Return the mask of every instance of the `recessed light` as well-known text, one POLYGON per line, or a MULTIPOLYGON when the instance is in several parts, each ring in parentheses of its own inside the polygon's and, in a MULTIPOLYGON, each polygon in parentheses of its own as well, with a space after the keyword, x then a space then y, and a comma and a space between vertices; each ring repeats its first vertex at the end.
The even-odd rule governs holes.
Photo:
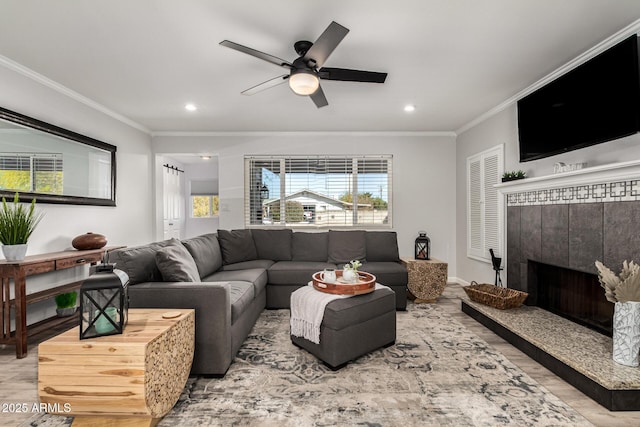
POLYGON ((202 160, 207 160, 211 159, 211 156, 207 155, 203 155, 201 156, 200 156, 202 160))
POLYGON ((407 112, 411 112, 415 111, 416 108, 415 105, 410 105, 412 104, 404 106, 404 111, 407 112))
POLYGON ((188 111, 196 111, 197 109, 197 108, 194 104, 190 103, 187 103, 184 108, 188 111))

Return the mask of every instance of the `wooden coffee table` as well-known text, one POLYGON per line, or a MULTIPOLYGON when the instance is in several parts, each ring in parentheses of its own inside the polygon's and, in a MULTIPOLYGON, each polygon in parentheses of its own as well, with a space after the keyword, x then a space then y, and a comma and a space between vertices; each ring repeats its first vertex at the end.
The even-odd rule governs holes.
POLYGON ((190 372, 194 351, 195 314, 193 309, 129 309, 128 321, 123 334, 80 340, 78 327, 72 329, 40 344, 38 348, 38 389, 41 402, 48 404, 48 411, 55 414, 75 417, 73 425, 110 426, 153 426, 174 406, 183 390, 190 372))

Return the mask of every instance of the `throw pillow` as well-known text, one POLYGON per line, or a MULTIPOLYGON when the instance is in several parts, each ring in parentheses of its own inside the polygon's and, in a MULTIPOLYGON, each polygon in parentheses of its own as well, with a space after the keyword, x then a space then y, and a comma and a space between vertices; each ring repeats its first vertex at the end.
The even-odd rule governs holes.
POLYGON ((234 263, 254 260, 258 259, 257 253, 253 238, 250 230, 244 229, 239 230, 218 230, 218 238, 222 252, 223 260, 225 265, 234 263))
POLYGON ((328 246, 328 233, 326 232, 309 233, 303 232, 294 232, 292 239, 292 261, 311 261, 324 262, 327 260, 328 246))
POLYGON ((193 258, 197 266, 200 277, 204 278, 216 272, 222 265, 223 261, 220 247, 217 236, 213 233, 207 234, 184 240, 182 242, 193 258))
POLYGON ((366 234, 366 257, 368 262, 399 262, 400 260, 396 232, 388 231, 368 231, 366 234))
POLYGON ((330 230, 328 240, 328 262, 338 264, 343 264, 354 260, 358 260, 362 262, 366 261, 366 231, 362 230, 344 231, 338 231, 330 230))
POLYGON ((288 229, 269 230, 255 229, 250 231, 253 237, 259 259, 278 261, 289 261, 292 259, 291 250, 292 230, 288 229))
POLYGON ((192 257, 186 248, 177 240, 173 244, 160 249, 156 252, 155 257, 157 266, 161 273, 164 281, 177 282, 196 282, 200 280, 197 267, 192 257))

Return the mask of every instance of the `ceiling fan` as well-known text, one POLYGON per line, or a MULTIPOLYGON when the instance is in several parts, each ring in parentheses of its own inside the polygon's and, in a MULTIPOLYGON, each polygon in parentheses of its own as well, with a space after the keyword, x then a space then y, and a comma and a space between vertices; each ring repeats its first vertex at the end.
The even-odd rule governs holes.
POLYGON ((314 43, 304 40, 295 42, 294 47, 299 57, 291 63, 275 56, 226 40, 222 41, 220 45, 242 52, 282 67, 289 69, 289 74, 285 74, 266 81, 241 92, 244 95, 251 95, 288 81, 290 88, 298 95, 309 96, 319 109, 329 104, 320 85, 320 80, 332 80, 377 83, 384 83, 387 73, 328 67, 321 67, 333 51, 350 30, 335 22, 331 23, 314 43))

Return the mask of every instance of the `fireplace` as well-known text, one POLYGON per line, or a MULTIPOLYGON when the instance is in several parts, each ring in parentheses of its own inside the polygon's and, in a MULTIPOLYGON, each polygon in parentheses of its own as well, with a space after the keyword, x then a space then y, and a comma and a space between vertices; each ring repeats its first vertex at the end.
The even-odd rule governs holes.
POLYGON ((597 275, 554 265, 533 261, 528 261, 528 288, 535 297, 533 302, 539 307, 597 331, 608 336, 612 336, 612 323, 614 304, 606 300, 604 291, 600 285, 597 275))

